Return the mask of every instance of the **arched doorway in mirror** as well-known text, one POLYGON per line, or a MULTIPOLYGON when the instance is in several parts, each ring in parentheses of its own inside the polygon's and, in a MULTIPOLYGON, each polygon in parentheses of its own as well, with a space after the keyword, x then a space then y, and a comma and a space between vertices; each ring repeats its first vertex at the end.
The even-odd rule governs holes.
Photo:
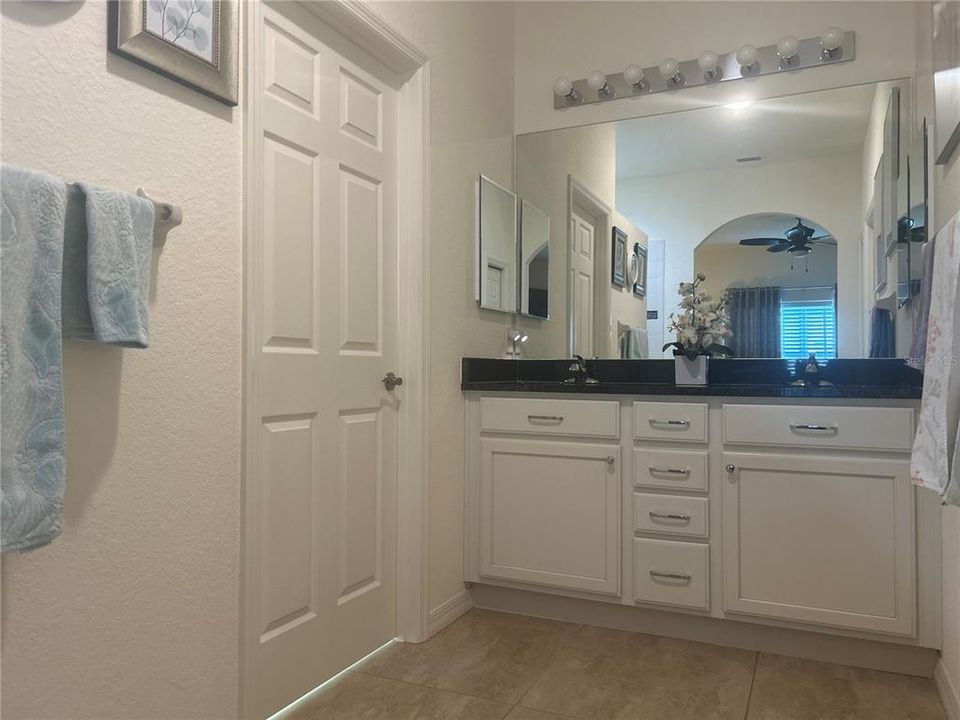
POLYGON ((837 241, 831 232, 814 218, 779 212, 743 215, 721 225, 707 235, 694 250, 694 272, 706 275, 705 287, 715 298, 726 293, 733 335, 727 342, 739 358, 765 358, 802 359, 814 352, 819 360, 835 358, 838 353, 837 330, 841 312, 856 312, 856 308, 842 309, 838 304, 837 241))

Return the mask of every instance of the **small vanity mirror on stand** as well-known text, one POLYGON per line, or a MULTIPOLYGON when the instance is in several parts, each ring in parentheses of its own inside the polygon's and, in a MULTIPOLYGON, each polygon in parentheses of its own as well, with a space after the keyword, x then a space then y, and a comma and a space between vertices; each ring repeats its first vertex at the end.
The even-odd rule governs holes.
POLYGON ((481 308, 512 313, 517 311, 517 199, 515 194, 481 175, 477 184, 477 271, 475 291, 481 308))
POLYGON ((524 315, 545 320, 549 318, 548 305, 548 289, 550 250, 550 219, 548 215, 525 200, 521 200, 520 265, 520 312, 524 315))

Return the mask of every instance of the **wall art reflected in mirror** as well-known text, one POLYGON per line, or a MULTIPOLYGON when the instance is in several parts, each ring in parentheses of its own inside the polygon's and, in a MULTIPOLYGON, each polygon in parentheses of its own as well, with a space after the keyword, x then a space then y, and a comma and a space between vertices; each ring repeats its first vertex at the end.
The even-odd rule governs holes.
POLYGON ((911 117, 911 80, 904 79, 518 136, 516 151, 516 191, 550 216, 549 321, 531 325, 526 357, 671 357, 662 347, 676 339, 667 329, 678 302, 677 287, 703 272, 709 294, 728 297, 733 336, 725 341, 737 357, 801 359, 814 351, 819 358, 904 357, 912 341, 913 296, 919 291, 925 210, 923 136, 911 117), (646 272, 642 284, 628 279, 635 243, 646 272), (626 239, 625 283, 621 284, 616 228, 626 239))

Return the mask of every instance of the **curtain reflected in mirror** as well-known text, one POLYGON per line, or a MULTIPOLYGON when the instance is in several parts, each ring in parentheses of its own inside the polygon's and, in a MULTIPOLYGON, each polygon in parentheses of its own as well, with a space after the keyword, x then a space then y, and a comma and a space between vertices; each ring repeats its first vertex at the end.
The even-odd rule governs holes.
POLYGON ((773 358, 780 357, 780 331, 781 287, 744 287, 742 288, 729 288, 727 291, 730 326, 733 333, 727 344, 733 351, 735 357, 764 358, 773 358))

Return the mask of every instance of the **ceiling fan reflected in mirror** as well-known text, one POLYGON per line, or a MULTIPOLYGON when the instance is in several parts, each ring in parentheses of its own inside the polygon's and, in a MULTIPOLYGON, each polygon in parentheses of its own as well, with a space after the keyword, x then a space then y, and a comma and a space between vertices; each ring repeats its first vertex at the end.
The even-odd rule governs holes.
POLYGON ((787 252, 794 256, 806 256, 813 250, 813 245, 837 245, 835 240, 830 234, 814 237, 814 229, 803 224, 802 220, 798 216, 797 224, 784 231, 784 237, 777 238, 765 237, 740 239, 739 244, 743 246, 750 246, 765 247, 768 252, 776 253, 787 252))

